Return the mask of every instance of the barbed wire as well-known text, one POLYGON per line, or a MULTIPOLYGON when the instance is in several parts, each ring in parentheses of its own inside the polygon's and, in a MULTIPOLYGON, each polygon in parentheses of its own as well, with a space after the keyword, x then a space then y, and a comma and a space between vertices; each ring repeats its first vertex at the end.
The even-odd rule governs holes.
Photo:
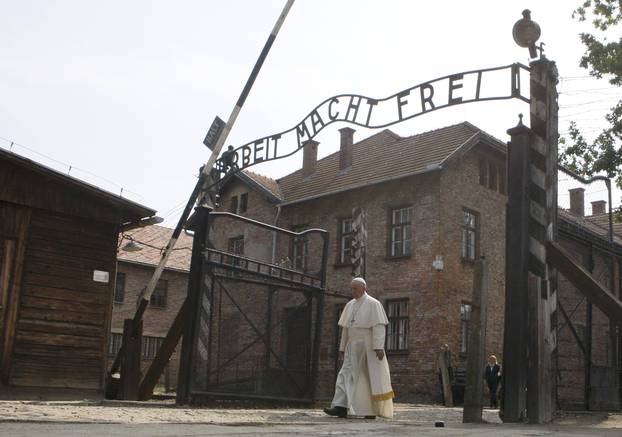
POLYGON ((124 186, 88 170, 83 169, 51 157, 38 151, 34 147, 19 143, 8 138, 0 136, 0 140, 10 144, 8 150, 14 154, 13 148, 18 147, 26 150, 59 165, 67 167, 66 175, 71 175, 71 171, 83 173, 99 179, 120 189, 119 197, 123 197, 124 192, 133 194, 142 200, 144 197, 137 193, 124 187, 124 186))

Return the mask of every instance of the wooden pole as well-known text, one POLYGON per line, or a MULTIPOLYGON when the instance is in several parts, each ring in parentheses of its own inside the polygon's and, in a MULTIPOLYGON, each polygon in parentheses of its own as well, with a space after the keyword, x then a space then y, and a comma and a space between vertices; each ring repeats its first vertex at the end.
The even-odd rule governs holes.
POLYGON ((443 392, 444 402, 445 407, 453 407, 454 405, 452 392, 451 387, 451 382, 449 374, 450 360, 450 354, 448 345, 444 344, 439 352, 439 367, 441 378, 441 383, 443 392))
POLYGON ((136 326, 131 319, 124 319, 124 325, 123 336, 124 352, 123 365, 121 369, 121 380, 122 398, 125 400, 138 400, 138 390, 140 379, 140 369, 142 346, 142 320, 136 326))
POLYGON ((488 282, 488 268, 486 259, 482 258, 475 262, 473 276, 473 284, 472 307, 468 345, 467 368, 463 415, 463 423, 477 423, 482 422, 483 372, 485 358, 488 282))

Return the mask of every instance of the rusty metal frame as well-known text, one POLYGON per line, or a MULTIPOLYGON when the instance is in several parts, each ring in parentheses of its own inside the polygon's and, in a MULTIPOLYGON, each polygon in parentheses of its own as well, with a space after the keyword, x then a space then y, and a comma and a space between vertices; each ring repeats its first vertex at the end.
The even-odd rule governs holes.
MULTIPOLYGON (((207 380, 221 371, 258 343, 262 342, 265 347, 266 362, 274 358, 282 374, 302 397, 287 397, 253 393, 223 391, 218 389, 208 390, 194 386, 193 376, 187 378, 184 399, 178 398, 178 402, 199 402, 203 399, 212 398, 262 399, 269 400, 301 402, 313 402, 316 397, 316 387, 318 382, 320 338, 326 288, 326 278, 328 247, 328 232, 320 229, 311 229, 300 232, 295 232, 228 212, 209 212, 204 216, 205 223, 194 223, 199 227, 207 228, 207 220, 212 227, 218 218, 226 218, 251 226, 286 235, 292 238, 312 234, 319 235, 323 258, 318 272, 311 274, 259 260, 215 249, 209 244, 209 234, 206 238, 207 244, 201 252, 202 262, 201 273, 203 286, 196 292, 202 295, 194 300, 198 302, 206 297, 209 301, 209 314, 200 316, 201 305, 197 305, 187 323, 192 325, 194 341, 191 348, 195 350, 200 332, 199 325, 201 318, 210 325, 208 336, 214 335, 212 328, 217 321, 214 315, 222 313, 214 304, 221 306, 224 298, 230 303, 254 334, 249 343, 245 344, 223 363, 218 362, 214 367, 214 357, 219 356, 218 350, 211 351, 212 341, 208 341, 207 367, 207 380), (305 330, 307 360, 304 364, 304 380, 296 379, 284 363, 282 358, 274 349, 270 341, 271 332, 286 320, 281 320, 274 323, 272 315, 272 304, 266 305, 265 326, 252 319, 225 284, 225 280, 243 283, 255 284, 268 287, 268 303, 272 298, 274 292, 278 289, 291 293, 299 293, 303 295, 303 300, 294 307, 294 311, 303 310, 308 316, 308 325, 305 330), (235 273, 230 276, 226 273, 235 273)), ((196 354, 186 352, 191 358, 180 364, 180 373, 192 375, 196 354)), ((220 348, 220 340, 216 347, 220 348)))

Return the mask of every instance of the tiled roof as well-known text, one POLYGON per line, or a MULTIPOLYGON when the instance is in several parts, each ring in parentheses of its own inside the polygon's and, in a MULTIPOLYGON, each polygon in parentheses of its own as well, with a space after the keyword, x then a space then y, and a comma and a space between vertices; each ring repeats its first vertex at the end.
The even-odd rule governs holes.
POLYGON ((258 174, 244 169, 243 173, 275 197, 282 200, 282 196, 280 188, 276 180, 260 174, 258 174))
MULTIPOLYGON (((155 266, 159 263, 161 254, 161 249, 167 245, 174 230, 172 229, 156 225, 152 225, 143 228, 139 228, 124 232, 120 239, 119 247, 117 257, 118 261, 125 261, 155 266), (135 252, 128 252, 121 249, 123 246, 132 240, 142 246, 142 250, 135 252)), ((168 260, 166 267, 181 270, 189 271, 190 267, 191 251, 193 238, 182 232, 168 260)))
MULTIPOLYGON (((585 217, 579 216, 563 208, 558 208, 558 217, 562 220, 579 227, 592 234, 599 237, 604 241, 608 241, 608 226, 604 227, 593 222, 590 217, 585 217)), ((614 232, 614 243, 622 248, 622 236, 614 232)))
MULTIPOLYGON (((585 219, 596 225, 600 226, 602 228, 608 233, 609 227, 609 217, 608 213, 593 215, 585 217, 585 219)), ((622 237, 622 222, 616 222, 615 212, 614 211, 613 224, 613 233, 619 236, 622 237)))
POLYGON ((345 170, 339 171, 339 152, 334 153, 318 161, 314 173, 307 177, 303 177, 301 169, 278 180, 285 204, 292 203, 325 195, 423 172, 436 168, 471 139, 479 135, 483 135, 491 140, 496 141, 468 122, 458 124, 404 138, 386 129, 353 145, 352 165, 345 170))

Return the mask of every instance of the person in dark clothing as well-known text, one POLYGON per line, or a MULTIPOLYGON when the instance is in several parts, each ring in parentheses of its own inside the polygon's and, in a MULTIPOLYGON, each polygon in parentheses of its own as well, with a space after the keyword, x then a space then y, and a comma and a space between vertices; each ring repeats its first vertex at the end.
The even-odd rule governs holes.
POLYGON ((497 399, 497 393, 499 382, 501 378, 501 366, 497 363, 497 359, 495 355, 490 355, 488 359, 488 363, 485 369, 484 378, 489 389, 490 395, 490 408, 498 408, 497 399))

